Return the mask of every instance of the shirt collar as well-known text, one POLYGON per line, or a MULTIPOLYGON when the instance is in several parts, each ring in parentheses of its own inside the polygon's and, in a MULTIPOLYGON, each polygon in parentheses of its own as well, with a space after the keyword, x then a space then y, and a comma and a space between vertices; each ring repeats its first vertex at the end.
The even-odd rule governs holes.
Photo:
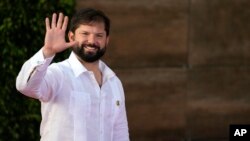
MULTIPOLYGON (((75 52, 71 52, 71 53, 68 60, 75 76, 76 77, 77 77, 81 74, 87 72, 89 71, 83 66, 85 65, 82 65, 80 61, 79 61, 74 53, 75 52)), ((105 80, 109 79, 114 76, 115 76, 115 74, 103 61, 99 60, 99 67, 103 75, 103 79, 105 80)))
POLYGON ((81 63, 77 58, 75 54, 72 52, 71 53, 68 60, 71 67, 76 78, 77 77, 80 75, 80 74, 88 71, 81 63))
POLYGON ((101 70, 103 78, 103 82, 104 82, 109 79, 115 76, 115 74, 104 62, 100 60, 99 63, 99 69, 101 70))

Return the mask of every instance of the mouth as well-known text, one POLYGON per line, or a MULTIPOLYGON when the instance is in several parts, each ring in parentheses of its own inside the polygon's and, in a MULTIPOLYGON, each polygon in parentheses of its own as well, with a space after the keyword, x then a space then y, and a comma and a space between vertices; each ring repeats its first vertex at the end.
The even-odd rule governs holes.
POLYGON ((89 51, 94 51, 98 49, 97 47, 89 46, 85 46, 83 47, 89 51))
POLYGON ((98 50, 99 48, 100 47, 95 45, 89 44, 82 44, 82 48, 83 48, 87 51, 93 52, 98 50))

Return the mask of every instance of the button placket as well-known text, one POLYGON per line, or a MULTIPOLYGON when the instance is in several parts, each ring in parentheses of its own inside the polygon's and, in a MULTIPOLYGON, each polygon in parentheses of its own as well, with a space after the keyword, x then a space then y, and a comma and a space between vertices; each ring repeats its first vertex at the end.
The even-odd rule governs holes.
POLYGON ((103 128, 104 116, 104 103, 105 105, 104 96, 104 92, 103 94, 102 90, 100 90, 100 120, 99 118, 100 122, 100 132, 99 130, 100 134, 102 140, 103 136, 103 130, 104 126, 103 128))

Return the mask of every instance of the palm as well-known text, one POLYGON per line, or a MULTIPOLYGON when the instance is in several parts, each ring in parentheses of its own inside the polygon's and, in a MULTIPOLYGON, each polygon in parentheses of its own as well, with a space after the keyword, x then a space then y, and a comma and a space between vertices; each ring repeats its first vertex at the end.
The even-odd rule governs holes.
POLYGON ((55 54, 56 53, 60 52, 70 47, 75 45, 77 43, 75 42, 71 42, 67 43, 65 40, 65 34, 67 27, 68 22, 68 18, 63 16, 63 15, 61 12, 58 19, 58 21, 56 21, 57 16, 55 15, 57 14, 53 14, 52 19, 51 26, 48 18, 46 18, 46 27, 45 44, 45 48, 48 50, 50 50, 50 52, 55 54))
POLYGON ((53 28, 55 29, 51 29, 47 31, 46 30, 45 42, 45 46, 51 47, 49 48, 57 52, 61 52, 63 50, 67 48, 65 44, 66 44, 65 39, 65 31, 61 29, 57 28, 53 28))

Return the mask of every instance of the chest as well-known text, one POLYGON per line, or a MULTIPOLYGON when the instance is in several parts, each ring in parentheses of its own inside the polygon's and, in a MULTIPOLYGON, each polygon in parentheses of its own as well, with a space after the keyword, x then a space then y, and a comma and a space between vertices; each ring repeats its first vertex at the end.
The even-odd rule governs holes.
POLYGON ((83 115, 86 117, 98 117, 102 115, 102 116, 107 117, 114 117, 115 113, 120 109, 121 98, 120 96, 121 94, 119 89, 114 81, 110 80, 105 81, 102 85, 102 87, 101 88, 95 79, 94 73, 93 75, 89 75, 76 78, 68 77, 64 80, 64 85, 61 90, 57 97, 57 100, 66 112, 68 111, 72 116, 76 113, 80 113, 78 114, 83 115))

